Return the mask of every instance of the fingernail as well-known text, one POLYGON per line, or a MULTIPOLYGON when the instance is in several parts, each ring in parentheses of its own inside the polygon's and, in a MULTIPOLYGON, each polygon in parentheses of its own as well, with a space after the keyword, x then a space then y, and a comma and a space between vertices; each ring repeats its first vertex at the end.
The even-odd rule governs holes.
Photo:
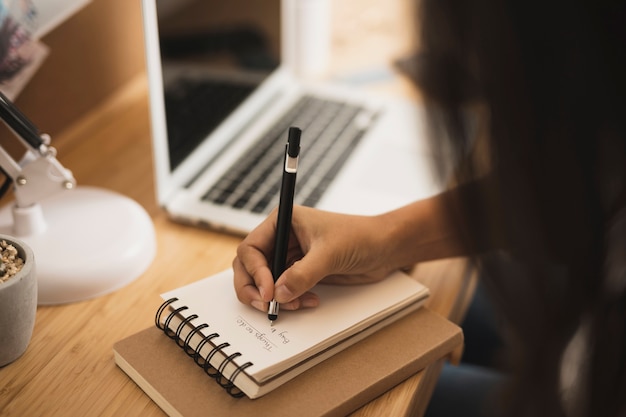
POLYGON ((251 302, 251 306, 258 310, 263 311, 265 311, 265 306, 263 302, 258 300, 255 300, 251 302))
POLYGON ((275 298, 278 302, 282 302, 283 303, 291 301, 294 297, 293 293, 284 285, 280 285, 282 286, 278 286, 275 290, 275 298))

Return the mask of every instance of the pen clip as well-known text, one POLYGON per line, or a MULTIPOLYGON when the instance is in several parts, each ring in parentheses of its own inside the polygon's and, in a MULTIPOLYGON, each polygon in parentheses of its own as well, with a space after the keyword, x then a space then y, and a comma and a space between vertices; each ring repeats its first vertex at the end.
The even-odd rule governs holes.
POLYGON ((285 160, 284 169, 286 173, 295 174, 297 171, 300 148, 301 130, 296 127, 290 127, 288 134, 288 138, 287 143, 285 150, 285 160))
POLYGON ((288 152, 285 152, 285 163, 284 168, 285 172, 292 174, 293 174, 297 173, 298 163, 299 157, 297 156, 294 157, 290 156, 288 152))

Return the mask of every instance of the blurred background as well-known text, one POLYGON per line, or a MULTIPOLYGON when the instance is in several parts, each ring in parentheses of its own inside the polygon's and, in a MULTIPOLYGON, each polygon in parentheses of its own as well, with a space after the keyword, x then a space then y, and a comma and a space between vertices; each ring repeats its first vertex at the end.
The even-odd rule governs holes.
MULTIPOLYGON (((62 146, 55 139, 61 131, 75 122, 114 93, 145 72, 140 0, 31 0, 39 14, 34 38, 48 49, 47 55, 15 99, 16 104, 42 131, 51 134, 55 146, 62 146)), ((347 0, 332 0, 331 69, 329 76, 351 83, 367 83, 369 88, 376 88, 376 82, 389 82, 389 69, 393 60, 409 53, 413 45, 412 34, 405 33, 413 16, 413 2, 409 0, 362 0, 358 2, 347 0), (347 47, 351 54, 342 53, 347 47), (352 36, 356 32, 360 36, 352 36)), ((4 143, 7 132, 0 131, 0 140, 4 143)), ((406 85, 397 89, 406 95, 406 85)), ((389 84, 385 83, 385 89, 389 92, 389 84)))

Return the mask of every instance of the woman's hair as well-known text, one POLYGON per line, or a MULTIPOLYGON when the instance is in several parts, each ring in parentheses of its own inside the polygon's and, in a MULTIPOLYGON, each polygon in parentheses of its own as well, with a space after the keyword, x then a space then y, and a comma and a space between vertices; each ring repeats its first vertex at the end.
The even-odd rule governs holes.
POLYGON ((416 63, 416 81, 425 97, 433 131, 433 145, 459 164, 460 199, 451 201, 450 212, 461 227, 469 250, 476 256, 495 303, 511 330, 512 366, 514 385, 507 400, 507 415, 626 416, 626 1, 476 0, 421 0, 419 18, 421 48, 416 63), (571 355, 574 336, 585 342, 571 355), (576 373, 574 379, 564 377, 572 368, 576 373))

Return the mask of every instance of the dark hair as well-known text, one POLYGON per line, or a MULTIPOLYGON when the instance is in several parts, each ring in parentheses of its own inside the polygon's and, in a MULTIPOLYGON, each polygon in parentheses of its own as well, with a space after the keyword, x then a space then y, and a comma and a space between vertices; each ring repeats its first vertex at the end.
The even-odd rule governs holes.
POLYGON ((426 99, 436 148, 459 163, 459 181, 472 185, 461 186, 460 199, 451 200, 450 212, 462 229, 469 250, 475 254, 492 297, 510 327, 512 340, 514 385, 507 400, 507 415, 557 415, 606 416, 626 415, 626 1, 477 0, 422 0, 420 11, 421 45, 415 78, 426 99), (586 342, 581 354, 574 400, 562 399, 562 360, 575 334, 586 342))

